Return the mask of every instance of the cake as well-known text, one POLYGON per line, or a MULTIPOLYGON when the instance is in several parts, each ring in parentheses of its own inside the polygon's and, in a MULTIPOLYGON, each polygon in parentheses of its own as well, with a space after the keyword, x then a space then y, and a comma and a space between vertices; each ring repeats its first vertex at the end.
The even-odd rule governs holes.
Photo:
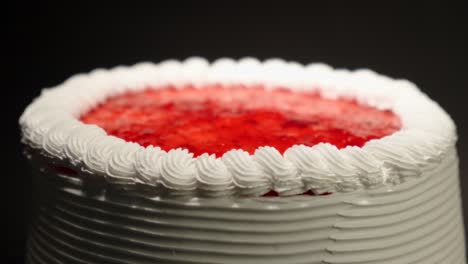
POLYGON ((355 70, 335 69, 320 63, 305 65, 273 58, 262 62, 252 58, 236 60, 224 58, 211 62, 195 57, 184 61, 168 60, 158 64, 146 63, 75 75, 59 86, 44 90, 25 110, 19 121, 26 155, 33 167, 35 187, 35 209, 28 242, 27 259, 29 263, 380 263, 466 263, 464 230, 461 207, 455 125, 447 113, 409 81, 389 78, 366 69, 355 70))

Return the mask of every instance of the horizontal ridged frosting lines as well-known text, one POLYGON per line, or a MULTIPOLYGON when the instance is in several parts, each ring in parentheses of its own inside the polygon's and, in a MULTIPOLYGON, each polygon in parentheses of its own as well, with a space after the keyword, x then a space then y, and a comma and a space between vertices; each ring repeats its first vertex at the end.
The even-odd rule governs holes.
POLYGON ((421 177, 397 186, 386 186, 369 191, 360 191, 329 196, 300 196, 285 198, 228 198, 167 197, 116 191, 106 188, 90 193, 80 180, 54 175, 41 175, 37 212, 30 239, 28 258, 30 263, 250 263, 405 263, 465 263, 463 230, 461 216, 456 152, 451 151, 437 168, 426 172, 421 177))
MULTIPOLYGON (((466 262, 446 262, 446 258, 452 257, 447 253, 458 244, 464 244, 463 231, 463 224, 460 207, 460 198, 458 172, 458 158, 453 150, 445 159, 437 169, 426 173, 426 181, 409 182, 395 187, 389 192, 384 192, 377 190, 371 192, 364 198, 358 198, 347 203, 354 205, 338 213, 345 218, 334 225, 341 231, 330 236, 336 242, 327 248, 333 255, 326 259, 325 263, 459 263, 466 262), (433 262, 434 251, 447 252, 442 262, 433 262)), ((465 251, 460 249, 452 254, 463 255, 465 251)))

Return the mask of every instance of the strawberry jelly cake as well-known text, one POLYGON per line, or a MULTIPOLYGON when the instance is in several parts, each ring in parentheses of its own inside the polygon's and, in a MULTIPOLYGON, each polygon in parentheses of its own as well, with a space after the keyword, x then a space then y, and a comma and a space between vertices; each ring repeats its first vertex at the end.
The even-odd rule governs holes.
POLYGON ((253 58, 217 60, 211 64, 200 58, 191 58, 182 62, 171 60, 156 64, 146 63, 76 75, 57 87, 47 89, 27 107, 20 119, 25 152, 35 172, 36 205, 29 238, 27 259, 29 263, 367 263, 466 263, 464 233, 460 202, 458 159, 456 152, 456 128, 447 114, 409 81, 394 79, 366 70, 351 71, 331 68, 323 64, 306 65, 274 59, 261 62, 253 58))

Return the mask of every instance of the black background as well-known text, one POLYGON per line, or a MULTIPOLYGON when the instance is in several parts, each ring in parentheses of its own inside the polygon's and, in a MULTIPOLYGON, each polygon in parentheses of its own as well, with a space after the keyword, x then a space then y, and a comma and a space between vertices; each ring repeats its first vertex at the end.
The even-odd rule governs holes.
POLYGON ((62 4, 47 2, 31 4, 18 1, 14 6, 6 8, 8 30, 3 42, 12 45, 5 50, 6 67, 3 76, 9 79, 2 91, 2 105, 6 107, 3 116, 7 121, 2 128, 4 150, 2 156, 2 168, 7 168, 2 188, 6 191, 3 203, 7 205, 6 263, 22 263, 31 195, 31 180, 26 163, 21 154, 17 121, 25 106, 39 94, 41 88, 57 85, 75 73, 86 72, 98 67, 109 67, 146 61, 158 61, 170 58, 182 59, 194 55, 202 56, 212 60, 221 57, 234 57, 253 56, 262 59, 277 57, 304 63, 315 62, 325 62, 333 66, 353 69, 366 67, 395 78, 406 78, 416 83, 420 88, 449 112, 457 124, 459 136, 458 147, 460 158, 462 183, 465 190, 465 212, 468 212, 468 178, 468 163, 467 79, 468 13, 464 6, 454 4, 426 3, 414 4, 393 2, 375 7, 346 4, 315 4, 302 5, 289 1, 234 5, 230 2, 207 3, 194 1, 190 4, 174 3, 170 6, 166 2, 141 5, 136 2, 122 6, 115 4, 62 4))

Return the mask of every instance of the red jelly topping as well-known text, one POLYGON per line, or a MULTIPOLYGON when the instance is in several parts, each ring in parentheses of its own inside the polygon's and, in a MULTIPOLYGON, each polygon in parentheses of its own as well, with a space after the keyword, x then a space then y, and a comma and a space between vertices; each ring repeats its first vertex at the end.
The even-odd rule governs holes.
MULTIPOLYGON (((307 191, 301 194, 304 195, 314 196, 319 195, 324 196, 332 194, 331 192, 326 192, 322 194, 316 194, 314 193, 310 190, 307 191)), ((270 191, 262 195, 264 197, 278 197, 279 195, 280 194, 273 190, 270 190, 270 191)))
POLYGON ((167 151, 179 147, 186 148, 197 156, 205 152, 219 156, 229 150, 242 148, 252 154, 257 147, 266 145, 275 147, 281 152, 296 144, 314 145, 321 142, 328 142, 340 148, 350 145, 362 147, 367 141, 388 135, 401 128, 400 118, 390 111, 383 111, 359 104, 355 100, 346 99, 328 100, 313 92, 302 92, 283 89, 268 90, 260 86, 251 87, 235 86, 229 87, 209 86, 201 89, 190 87, 177 89, 170 87, 159 89, 149 89, 137 92, 130 92, 110 98, 80 117, 83 122, 100 126, 110 134, 145 146, 150 145, 158 146, 167 151))
POLYGON ((61 166, 53 164, 48 164, 48 167, 51 169, 56 171, 56 172, 70 176, 76 176, 79 174, 76 171, 70 168, 63 166, 61 166))

